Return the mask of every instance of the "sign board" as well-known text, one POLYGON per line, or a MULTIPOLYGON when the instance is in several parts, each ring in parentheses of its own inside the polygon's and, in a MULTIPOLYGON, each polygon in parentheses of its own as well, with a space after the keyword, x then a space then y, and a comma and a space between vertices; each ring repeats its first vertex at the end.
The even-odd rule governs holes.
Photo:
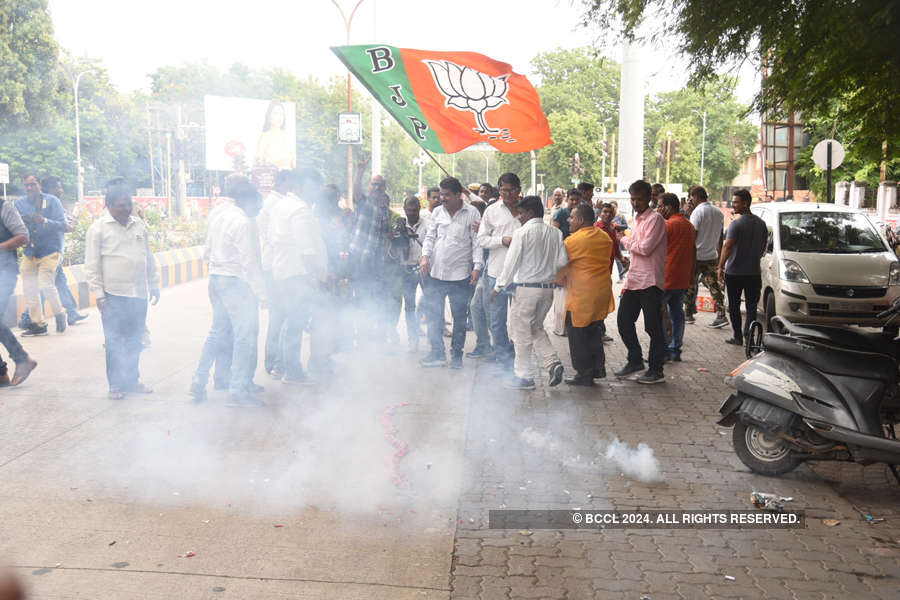
POLYGON ((296 167, 296 120, 294 103, 269 100, 214 96, 206 95, 204 99, 205 145, 206 169, 213 171, 232 171, 243 172, 258 167, 268 166, 288 170, 296 167))
POLYGON ((836 169, 841 165, 845 157, 845 151, 842 145, 834 139, 827 139, 819 142, 813 149, 813 158, 816 165, 821 169, 825 170, 828 168, 827 159, 827 146, 831 142, 831 168, 836 169))
POLYGON ((338 123, 338 144, 362 144, 362 122, 360 113, 340 113, 338 123))
POLYGON ((9 172, 9 165, 6 163, 0 163, 0 183, 6 184, 10 183, 9 172))

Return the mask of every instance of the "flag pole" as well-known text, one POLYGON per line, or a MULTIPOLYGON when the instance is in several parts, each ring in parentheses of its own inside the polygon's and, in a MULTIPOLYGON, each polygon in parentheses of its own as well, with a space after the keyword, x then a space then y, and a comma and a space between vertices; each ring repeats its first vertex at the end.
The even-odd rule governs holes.
POLYGON ((441 165, 433 154, 428 150, 420 146, 423 151, 427 154, 438 167, 447 177, 451 177, 450 173, 441 165))

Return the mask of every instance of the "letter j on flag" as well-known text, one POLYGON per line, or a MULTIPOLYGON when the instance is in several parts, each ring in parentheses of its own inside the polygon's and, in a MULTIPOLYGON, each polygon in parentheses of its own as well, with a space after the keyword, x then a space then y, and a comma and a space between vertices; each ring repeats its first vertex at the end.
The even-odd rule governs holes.
POLYGON ((551 143, 549 124, 543 112, 537 92, 525 76, 514 72, 510 65, 473 52, 435 52, 372 44, 335 47, 331 50, 422 148, 439 153, 453 153, 480 142, 486 142, 502 152, 515 153, 538 149, 551 143))

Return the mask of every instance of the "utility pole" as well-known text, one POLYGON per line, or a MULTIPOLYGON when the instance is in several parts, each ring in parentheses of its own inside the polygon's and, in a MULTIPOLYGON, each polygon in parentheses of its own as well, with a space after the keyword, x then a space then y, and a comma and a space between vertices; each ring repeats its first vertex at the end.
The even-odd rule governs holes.
POLYGON ((147 115, 148 137, 151 181, 152 195, 156 196, 156 181, 154 165, 153 138, 153 132, 149 104, 146 110, 147 115))
POLYGON ((601 145, 602 152, 601 161, 601 175, 599 188, 602 190, 604 189, 604 184, 606 169, 606 159, 608 152, 608 147, 606 127, 604 123, 602 129, 603 133, 602 137, 603 137, 601 145))
POLYGON ((172 157, 171 150, 172 134, 168 130, 166 133, 166 185, 167 207, 167 212, 170 216, 172 213, 172 196, 171 173, 171 167, 172 157))
POLYGON ((705 110, 702 115, 702 130, 701 153, 701 161, 700 182, 700 186, 704 186, 704 174, 705 152, 705 143, 706 121, 707 113, 705 110))
POLYGON ((666 167, 665 186, 668 188, 670 181, 670 174, 671 152, 671 144, 672 132, 667 130, 666 135, 666 167))
MULTIPOLYGON (((356 12, 363 0, 357 1, 348 17, 336 0, 331 0, 340 13, 346 28, 346 45, 350 45, 350 31, 353 18, 356 12)), ((348 203, 352 208, 354 191, 353 188, 353 144, 347 144, 348 158, 348 203)), ((352 112, 352 76, 348 69, 347 80, 347 92, 348 105, 347 113, 352 112)))
POLYGON ((610 165, 610 183, 609 192, 611 193, 615 192, 617 187, 616 182, 616 176, 615 172, 616 166, 616 155, 615 151, 616 143, 616 134, 614 131, 611 135, 610 165))
POLYGON ((92 74, 95 72, 91 69, 85 70, 73 75, 63 63, 59 62, 60 65, 69 77, 73 86, 75 117, 76 155, 76 179, 77 183, 76 190, 76 203, 79 204, 83 201, 84 190, 83 189, 84 181, 80 147, 80 125, 79 102, 79 86, 81 77, 86 74, 92 74))
MULTIPOLYGON (((536 178, 536 155, 533 149, 530 153, 531 179, 531 193, 537 195, 536 178)), ((488 181, 487 179, 484 181, 488 181)))

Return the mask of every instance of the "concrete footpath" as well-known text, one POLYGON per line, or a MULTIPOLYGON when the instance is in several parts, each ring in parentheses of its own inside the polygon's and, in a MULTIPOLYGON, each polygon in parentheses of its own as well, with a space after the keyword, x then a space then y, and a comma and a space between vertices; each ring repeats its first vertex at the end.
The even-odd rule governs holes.
MULTIPOLYGON (((211 390, 208 403, 194 405, 186 394, 210 318, 204 281, 166 289, 149 318, 152 344, 141 360, 143 377, 156 393, 113 402, 106 398, 101 327, 97 313, 64 334, 22 340, 40 365, 23 387, 0 391, 0 564, 11 565, 35 598, 345 598, 349 599, 628 598, 892 598, 900 587, 900 489, 882 466, 821 465, 773 479, 751 475, 731 451, 731 432, 715 426, 716 410, 728 393, 721 378, 741 361, 741 351, 723 344, 727 331, 706 329, 709 314, 687 329, 684 363, 666 366, 667 383, 648 387, 609 378, 594 390, 547 388, 543 373, 535 392, 503 391, 488 374, 490 364, 467 360, 462 371, 420 369, 405 347, 388 345, 337 355, 341 375, 328 386, 291 388, 257 373, 268 407, 254 410, 224 408, 224 392, 211 390), (808 511, 806 530, 487 530, 488 511, 496 508, 747 509, 754 489, 794 497, 788 508, 808 511), (660 481, 644 484, 602 453, 614 437, 634 448, 644 442, 659 462, 660 481), (870 526, 855 509, 887 520, 870 526)), ((607 346, 610 373, 625 360, 620 341, 607 346)), ((565 338, 554 338, 566 366, 565 338)))

